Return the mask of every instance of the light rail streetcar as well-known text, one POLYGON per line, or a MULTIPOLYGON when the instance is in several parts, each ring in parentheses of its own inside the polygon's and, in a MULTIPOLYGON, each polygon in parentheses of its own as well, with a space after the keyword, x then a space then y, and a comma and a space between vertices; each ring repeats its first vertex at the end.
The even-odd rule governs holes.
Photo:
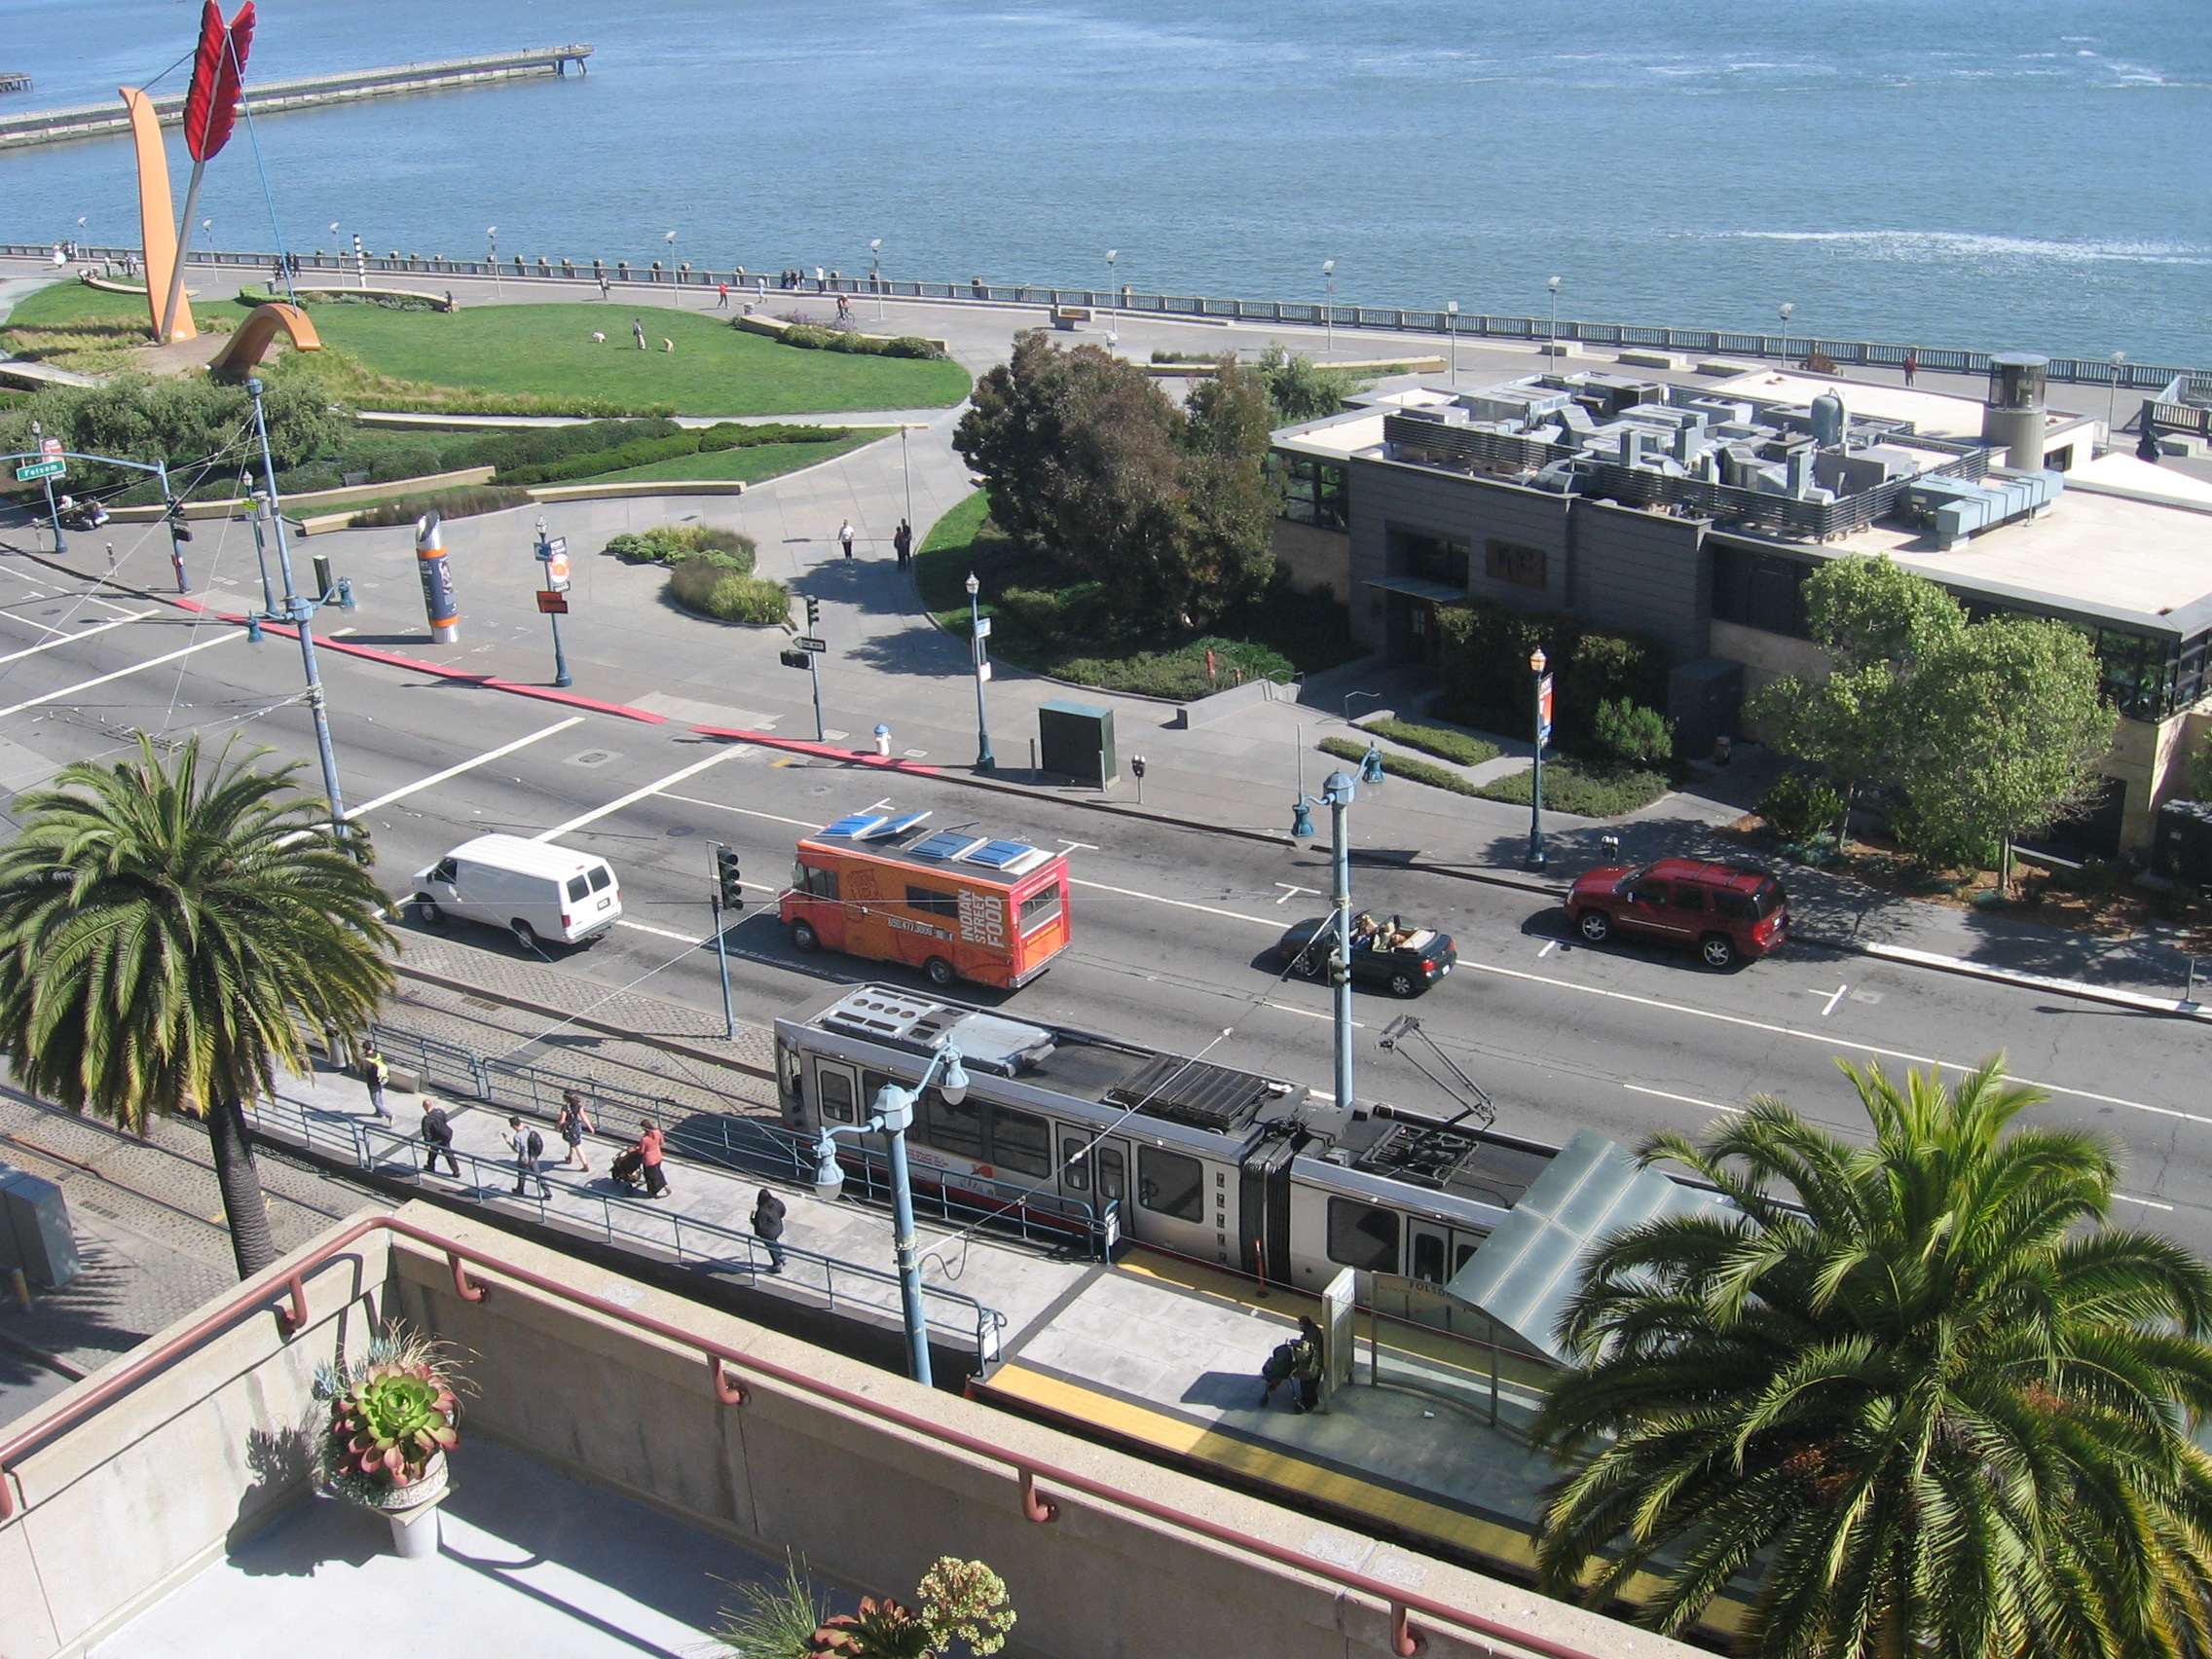
POLYGON ((1341 1112, 1332 1098, 1291 1082, 1071 1028, 1045 1025, 873 983, 829 988, 775 1021, 779 1097, 785 1124, 801 1133, 866 1121, 878 1088, 893 1081, 911 1088, 946 1042, 957 1048, 971 1084, 957 1106, 933 1088, 922 1094, 907 1140, 914 1180, 1011 1207, 1031 1191, 1044 1210, 1117 1205, 1120 1235, 1185 1257, 1316 1292, 1346 1268, 1447 1283, 1556 1157, 1557 1150, 1450 1119, 1380 1103, 1341 1112))

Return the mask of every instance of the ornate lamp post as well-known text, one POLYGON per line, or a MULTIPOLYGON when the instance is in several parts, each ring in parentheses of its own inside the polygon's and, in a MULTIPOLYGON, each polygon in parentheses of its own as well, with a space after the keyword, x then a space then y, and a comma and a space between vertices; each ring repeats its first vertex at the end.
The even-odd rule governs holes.
POLYGON ((1539 646, 1530 653, 1530 664, 1534 685, 1534 737, 1530 832, 1526 867, 1533 871, 1545 868, 1548 861, 1544 850, 1541 819, 1542 803, 1543 750, 1552 732, 1552 680, 1547 671, 1547 657, 1539 646))

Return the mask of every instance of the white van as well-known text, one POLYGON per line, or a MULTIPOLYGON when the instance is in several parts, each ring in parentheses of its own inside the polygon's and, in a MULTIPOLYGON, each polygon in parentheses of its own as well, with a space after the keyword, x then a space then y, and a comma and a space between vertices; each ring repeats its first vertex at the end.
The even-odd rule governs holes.
POLYGON ((448 915, 506 928, 527 950, 541 941, 579 943, 608 930, 622 913, 618 884, 608 864, 594 855, 507 834, 481 835, 454 849, 436 865, 417 874, 415 902, 422 921, 432 926, 448 915))

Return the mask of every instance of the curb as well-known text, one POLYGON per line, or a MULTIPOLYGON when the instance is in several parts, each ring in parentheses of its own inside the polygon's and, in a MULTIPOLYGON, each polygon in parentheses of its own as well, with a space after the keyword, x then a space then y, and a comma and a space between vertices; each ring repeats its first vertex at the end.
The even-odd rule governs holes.
POLYGON ((620 1039, 704 1064, 773 1083, 775 1071, 704 1050, 680 1039, 642 1033, 501 991, 451 977, 393 960, 392 970, 401 976, 466 996, 489 996, 505 1006, 572 1026, 620 1039))
POLYGON ((2178 998, 2166 999, 2121 989, 1971 962, 1966 959, 1898 946, 1794 932, 1792 938, 1820 946, 1919 968, 2093 1001, 2166 1017, 2212 1022, 2212 1011, 2178 998))

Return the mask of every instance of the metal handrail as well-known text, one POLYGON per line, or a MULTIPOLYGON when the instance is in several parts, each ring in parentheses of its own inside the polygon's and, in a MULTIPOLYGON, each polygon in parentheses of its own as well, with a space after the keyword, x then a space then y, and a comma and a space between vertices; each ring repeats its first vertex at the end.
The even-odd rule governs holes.
POLYGON ((1421 1651, 1422 1638, 1409 1620, 1413 1613, 1552 1659, 1615 1659, 1611 1656, 1546 1637, 1206 1519, 1166 1503, 902 1409, 879 1394, 862 1394, 586 1292, 394 1215, 362 1217, 295 1265, 274 1267, 183 1331, 113 1366, 77 1396, 0 1442, 0 1525, 19 1513, 10 1467, 27 1452, 81 1420, 242 1316, 273 1310, 287 1338, 307 1325, 306 1278, 374 1232, 387 1232, 445 1256, 459 1297, 480 1303, 497 1287, 470 1278, 472 1267, 695 1352, 703 1359, 714 1398, 740 1409, 751 1400, 747 1378, 758 1378, 1004 1467, 1015 1477, 1021 1512, 1035 1524, 1056 1522, 1060 1506, 1036 1491, 1040 1480, 1383 1604, 1390 1611, 1393 1649, 1407 1659, 1421 1651))
MULTIPOLYGON (((1129 293, 1088 288, 880 279, 857 275, 766 289, 768 297, 849 294, 1034 307, 1085 306, 1097 311, 1242 320, 1388 331, 1662 350, 1798 361, 1817 352, 1842 365, 1900 368, 1909 359, 1925 372, 1985 375, 1991 363, 1988 351, 1791 335, 1600 322, 1425 310, 1129 293)), ((747 291, 768 272, 665 269, 658 260, 641 265, 505 256, 498 261, 380 255, 347 253, 295 254, 301 271, 428 275, 714 288, 722 283, 747 291)), ((2156 390, 2178 377, 2199 391, 2212 391, 2212 371, 2101 358, 2052 357, 2046 372, 2047 382, 2156 390)), ((190 249, 186 264, 271 269, 276 254, 190 249)), ((139 258, 136 248, 80 247, 78 263, 139 258)), ((55 243, 0 243, 0 257, 47 258, 55 243)))
MULTIPOLYGON (((671 1251, 679 1261, 756 1276, 774 1261, 766 1242, 754 1235, 606 1192, 575 1192, 576 1197, 600 1202, 600 1232, 610 1246, 630 1241, 671 1251), (686 1249, 686 1234, 720 1248, 686 1249)), ((334 1141, 344 1145, 358 1169, 386 1170, 404 1154, 409 1176, 420 1184, 425 1176, 426 1145, 420 1136, 346 1117, 318 1122, 295 1102, 255 1102, 246 1108, 256 1133, 318 1149, 334 1141), (316 1135, 317 1126, 342 1133, 316 1135), (272 1136, 269 1123, 280 1125, 272 1136)), ((987 1370, 999 1357, 1007 1316, 965 1293, 924 1283, 925 1320, 953 1339, 974 1344, 979 1365, 987 1370)), ((818 1271, 819 1283, 802 1274, 787 1277, 787 1282, 822 1293, 831 1312, 840 1310, 839 1278, 888 1288, 890 1300, 880 1303, 846 1292, 842 1303, 879 1312, 896 1309, 901 1279, 893 1272, 787 1243, 781 1249, 787 1260, 818 1271)), ((468 1184, 483 1189, 516 1173, 514 1161, 440 1147, 470 1166, 468 1184)), ((552 1210, 541 1187, 538 1195, 510 1195, 535 1206, 538 1223, 577 1219, 552 1210)))

